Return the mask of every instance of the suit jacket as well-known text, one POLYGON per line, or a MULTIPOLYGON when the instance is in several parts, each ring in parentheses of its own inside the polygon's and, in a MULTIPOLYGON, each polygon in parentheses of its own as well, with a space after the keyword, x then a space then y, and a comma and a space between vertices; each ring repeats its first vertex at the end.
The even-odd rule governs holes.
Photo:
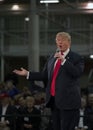
MULTIPOLYGON (((66 57, 66 63, 65 61, 64 65, 61 65, 56 79, 55 89, 56 93, 55 98, 55 102, 56 106, 60 109, 76 109, 80 108, 81 104, 81 99, 80 90, 79 79, 83 72, 84 68, 84 61, 82 57, 78 54, 74 52, 70 51, 66 57)), ((48 60, 42 72, 30 72, 29 79, 30 80, 41 80, 45 81, 46 85, 46 103, 47 105, 49 101, 51 96, 50 94, 50 90, 51 84, 52 76, 54 65, 56 58, 55 59, 53 54, 48 60)))
MULTIPOLYGON (((13 130, 15 126, 15 120, 16 108, 13 106, 12 105, 8 105, 5 115, 5 120, 8 120, 9 122, 8 126, 10 127, 10 130, 13 130), (14 115, 14 116, 13 117, 13 115, 14 115)), ((1 122, 2 112, 2 105, 0 105, 0 120, 1 122)))
MULTIPOLYGON (((29 112, 27 107, 25 108, 24 109, 21 113, 22 117, 20 118, 19 119, 20 122, 19 123, 20 127, 21 125, 22 130, 40 130, 39 127, 40 129, 41 119, 41 111, 34 107, 33 106, 33 110, 30 112, 29 112), (27 124, 32 125, 32 128, 26 128, 25 129, 24 124, 27 124)), ((19 128, 18 127, 18 129, 19 129, 19 128)))

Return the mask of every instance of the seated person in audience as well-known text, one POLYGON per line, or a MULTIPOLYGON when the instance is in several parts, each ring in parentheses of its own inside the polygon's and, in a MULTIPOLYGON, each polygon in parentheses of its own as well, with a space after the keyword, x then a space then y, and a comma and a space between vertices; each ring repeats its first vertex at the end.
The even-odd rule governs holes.
POLYGON ((25 98, 22 96, 20 96, 18 100, 19 108, 18 106, 18 110, 17 108, 19 115, 23 110, 24 112, 24 110, 26 106, 25 98))
POLYGON ((28 87, 26 86, 25 85, 22 89, 20 95, 21 93, 21 97, 22 95, 25 99, 27 96, 31 96, 32 94, 28 87))
POLYGON ((88 104, 87 108, 88 114, 88 125, 89 129, 87 130, 93 130, 93 93, 89 93, 88 96, 88 104))
POLYGON ((23 117, 22 115, 21 120, 20 125, 21 123, 21 128, 24 130, 40 130, 39 127, 40 129, 41 117, 41 113, 39 109, 38 111, 38 109, 34 107, 35 102, 34 97, 29 96, 27 97, 26 98, 26 107, 23 112, 23 117))
POLYGON ((85 96, 82 96, 81 99, 81 103, 80 114, 79 123, 77 127, 76 126, 75 130, 88 130, 88 117, 87 104, 87 100, 85 96))
POLYGON ((3 93, 1 94, 0 95, 0 116, 1 114, 0 119, 0 130, 14 130, 15 125, 14 127, 15 123, 14 125, 15 121, 14 119, 16 118, 14 117, 16 113, 16 108, 12 105, 11 104, 11 99, 7 93, 3 93))
POLYGON ((12 80, 9 80, 5 82, 6 87, 5 85, 5 87, 6 91, 11 98, 13 98, 18 94, 20 93, 17 87, 14 86, 16 85, 14 85, 12 80))
POLYGON ((16 109, 17 107, 17 113, 16 126, 16 130, 21 130, 21 126, 19 122, 20 122, 20 118, 21 114, 23 114, 26 106, 25 99, 21 94, 19 95, 17 95, 15 99, 16 109))

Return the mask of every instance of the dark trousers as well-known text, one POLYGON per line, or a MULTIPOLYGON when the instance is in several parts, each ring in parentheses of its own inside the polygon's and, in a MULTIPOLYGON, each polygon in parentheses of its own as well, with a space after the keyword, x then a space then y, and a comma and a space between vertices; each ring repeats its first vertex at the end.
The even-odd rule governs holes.
POLYGON ((75 126, 78 126, 79 118, 79 110, 77 109, 67 110, 63 110, 59 109, 55 106, 54 99, 55 98, 51 98, 50 106, 52 106, 51 109, 52 107, 51 111, 52 109, 52 120, 53 130, 75 130, 75 126))

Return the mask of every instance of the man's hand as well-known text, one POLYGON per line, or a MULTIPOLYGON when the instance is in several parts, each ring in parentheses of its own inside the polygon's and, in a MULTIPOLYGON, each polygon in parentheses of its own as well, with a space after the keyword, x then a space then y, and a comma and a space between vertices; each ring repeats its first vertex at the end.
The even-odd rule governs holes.
POLYGON ((56 52, 54 56, 56 58, 59 60, 61 60, 63 62, 65 58, 64 55, 61 54, 61 52, 56 52))
POLYGON ((12 71, 14 72, 14 73, 21 76, 27 76, 28 72, 26 69, 22 68, 19 70, 16 69, 12 71))

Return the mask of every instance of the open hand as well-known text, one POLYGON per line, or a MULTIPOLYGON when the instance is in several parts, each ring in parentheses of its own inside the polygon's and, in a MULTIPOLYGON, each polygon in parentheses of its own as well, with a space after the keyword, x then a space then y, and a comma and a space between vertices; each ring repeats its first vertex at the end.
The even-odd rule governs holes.
POLYGON ((26 69, 22 68, 19 69, 21 70, 14 69, 16 70, 13 70, 14 73, 21 76, 27 76, 28 72, 26 69))

